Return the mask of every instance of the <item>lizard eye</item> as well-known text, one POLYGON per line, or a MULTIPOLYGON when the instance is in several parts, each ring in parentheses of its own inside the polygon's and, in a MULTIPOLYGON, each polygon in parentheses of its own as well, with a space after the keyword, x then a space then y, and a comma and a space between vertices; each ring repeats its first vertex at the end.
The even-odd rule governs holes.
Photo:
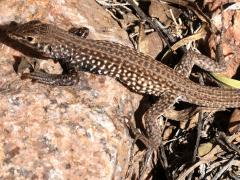
POLYGON ((34 43, 34 38, 30 36, 29 36, 25 38, 27 39, 26 40, 30 43, 32 43, 30 44, 34 43))

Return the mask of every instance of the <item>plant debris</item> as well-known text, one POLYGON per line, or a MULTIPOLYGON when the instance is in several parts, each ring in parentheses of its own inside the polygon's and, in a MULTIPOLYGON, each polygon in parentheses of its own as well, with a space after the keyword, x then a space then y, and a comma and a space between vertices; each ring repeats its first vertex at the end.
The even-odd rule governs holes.
MULTIPOLYGON (((168 179, 240 179, 240 141, 239 121, 233 119, 232 123, 236 121, 238 125, 227 126, 230 121, 229 111, 214 109, 209 109, 198 107, 191 108, 191 114, 188 104, 181 103, 176 105, 175 109, 164 118, 159 119, 163 126, 162 136, 164 148, 166 154, 161 157, 153 157, 151 167, 147 167, 143 172, 142 166, 145 149, 141 147, 141 144, 134 145, 132 158, 127 176, 128 178, 135 179, 141 178, 144 179, 153 179, 157 177, 164 177, 168 179), (167 166, 162 164, 167 161, 167 166)), ((135 46, 139 51, 150 54, 158 60, 166 62, 171 66, 177 63, 175 59, 180 59, 182 54, 191 49, 200 52, 207 53, 205 42, 206 45, 209 35, 214 36, 217 44, 219 43, 217 36, 222 32, 220 28, 215 25, 209 17, 200 9, 206 9, 205 5, 186 1, 162 0, 137 1, 129 0, 95 0, 109 12, 112 16, 129 34, 129 36, 135 46), (153 45, 149 49, 145 45, 153 42, 163 42, 161 46, 153 45), (156 32, 162 40, 156 41, 156 36, 151 35, 156 32), (175 63, 170 60, 173 56, 175 63)), ((203 72, 196 70, 191 75, 191 79, 204 84, 215 81, 203 72)), ((216 7, 220 10, 217 16, 224 16, 228 13, 227 9, 236 10, 238 6, 234 3, 221 10, 221 4, 216 7)), ((239 120, 239 116, 234 118, 239 120)), ((140 132, 134 132, 135 135, 140 132)))

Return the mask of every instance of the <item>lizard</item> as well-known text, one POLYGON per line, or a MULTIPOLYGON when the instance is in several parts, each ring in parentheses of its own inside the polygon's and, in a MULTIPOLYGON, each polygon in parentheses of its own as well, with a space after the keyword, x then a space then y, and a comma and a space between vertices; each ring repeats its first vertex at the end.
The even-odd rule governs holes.
POLYGON ((216 108, 231 108, 240 107, 240 90, 237 89, 203 86, 192 81, 187 77, 190 75, 192 67, 196 65, 210 72, 222 72, 226 67, 223 62, 216 62, 204 55, 191 51, 187 52, 182 58, 180 62, 175 69, 173 69, 149 56, 137 51, 134 49, 114 42, 103 40, 94 40, 86 38, 88 33, 86 29, 82 28, 80 34, 84 34, 80 37, 75 35, 54 25, 40 22, 37 19, 29 22, 21 24, 11 30, 7 31, 7 35, 12 39, 26 46, 39 53, 44 57, 53 59, 59 62, 66 72, 62 74, 50 74, 39 71, 35 71, 28 73, 22 73, 23 77, 32 79, 38 82, 51 85, 68 86, 75 85, 78 81, 78 71, 86 71, 101 75, 106 75, 114 78, 119 81, 133 91, 140 94, 147 94, 159 97, 159 100, 148 109, 144 115, 148 145, 149 151, 157 150, 161 145, 161 134, 157 119, 162 115, 178 101, 182 101, 205 107, 216 108))

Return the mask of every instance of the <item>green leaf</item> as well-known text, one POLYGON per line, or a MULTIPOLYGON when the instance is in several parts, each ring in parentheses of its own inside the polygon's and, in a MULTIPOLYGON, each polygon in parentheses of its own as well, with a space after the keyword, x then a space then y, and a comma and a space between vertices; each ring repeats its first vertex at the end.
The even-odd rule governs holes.
POLYGON ((225 76, 215 73, 210 73, 215 79, 227 86, 234 88, 239 88, 240 90, 240 81, 238 80, 233 79, 225 77, 225 76))

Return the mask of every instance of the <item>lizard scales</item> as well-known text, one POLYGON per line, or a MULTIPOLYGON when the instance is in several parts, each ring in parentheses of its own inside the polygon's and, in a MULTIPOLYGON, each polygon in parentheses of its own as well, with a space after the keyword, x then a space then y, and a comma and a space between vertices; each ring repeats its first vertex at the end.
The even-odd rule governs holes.
POLYGON ((225 89, 214 87, 210 87, 202 86, 193 82, 187 78, 183 77, 172 69, 165 65, 142 53, 138 52, 131 48, 120 44, 108 41, 84 39, 78 37, 50 24, 44 24, 38 21, 32 21, 22 25, 12 31, 7 32, 10 37, 32 48, 46 57, 59 60, 60 59, 69 66, 79 70, 84 69, 84 70, 99 74, 108 75, 115 78, 137 93, 144 93, 157 96, 164 92, 169 92, 177 96, 179 101, 180 100, 184 101, 202 106, 220 108, 240 107, 240 90, 229 89, 225 89))

